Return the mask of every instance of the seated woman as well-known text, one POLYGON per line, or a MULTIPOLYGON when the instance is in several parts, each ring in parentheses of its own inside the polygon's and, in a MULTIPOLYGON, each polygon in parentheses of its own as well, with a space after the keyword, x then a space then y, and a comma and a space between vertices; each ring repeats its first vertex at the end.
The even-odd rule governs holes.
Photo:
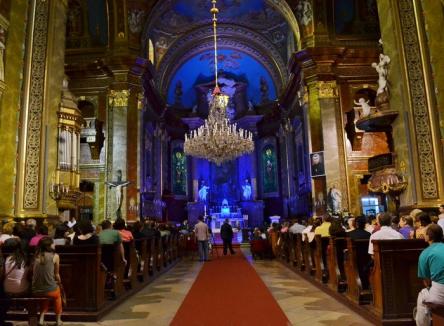
POLYGON ((408 215, 403 215, 405 216, 401 216, 399 225, 400 227, 399 232, 403 235, 405 239, 410 239, 414 229, 413 228, 413 219, 412 217, 408 215))
POLYGON ((81 221, 77 223, 79 231, 80 234, 76 234, 74 237, 73 242, 74 245, 98 245, 99 243, 99 237, 94 233, 94 229, 90 220, 82 220, 81 221))
POLYGON ((69 228, 64 224, 58 224, 55 229, 54 240, 54 244, 57 245, 69 245, 71 241, 69 237, 68 236, 67 237, 69 228))
POLYGON ((7 258, 4 265, 3 286, 6 295, 10 297, 23 296, 29 293, 30 287, 30 269, 28 260, 22 247, 21 243, 19 239, 11 239, 8 244, 8 249, 10 249, 12 253, 7 258))
MULTIPOLYGON (((49 237, 44 237, 39 242, 37 248, 33 267, 32 290, 33 295, 37 297, 47 297, 54 300, 54 309, 56 316, 56 325, 61 325, 62 306, 61 289, 60 291, 61 280, 59 272, 59 266, 60 262, 59 255, 55 253, 55 248, 53 240, 49 237)), ((49 302, 41 303, 40 310, 40 314, 39 325, 43 325, 46 312, 47 314, 49 302)))
POLYGON ((119 231, 119 233, 123 242, 129 242, 133 240, 134 238, 131 232, 127 230, 126 229, 126 225, 125 220, 124 220, 121 218, 117 218, 113 226, 114 229, 119 231))
POLYGON ((416 221, 417 229, 412 232, 413 234, 412 238, 421 239, 425 239, 426 232, 428 227, 431 223, 431 219, 429 215, 426 213, 422 212, 416 216, 416 221))

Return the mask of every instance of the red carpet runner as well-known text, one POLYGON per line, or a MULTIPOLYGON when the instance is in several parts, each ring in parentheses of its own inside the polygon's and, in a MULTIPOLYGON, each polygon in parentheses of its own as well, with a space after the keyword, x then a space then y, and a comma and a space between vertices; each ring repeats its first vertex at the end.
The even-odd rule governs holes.
POLYGON ((253 268, 238 249, 238 254, 234 256, 229 256, 214 257, 212 261, 205 263, 198 276, 175 316, 171 324, 177 326, 251 326, 265 325, 282 326, 290 325, 290 323, 274 298, 253 268))

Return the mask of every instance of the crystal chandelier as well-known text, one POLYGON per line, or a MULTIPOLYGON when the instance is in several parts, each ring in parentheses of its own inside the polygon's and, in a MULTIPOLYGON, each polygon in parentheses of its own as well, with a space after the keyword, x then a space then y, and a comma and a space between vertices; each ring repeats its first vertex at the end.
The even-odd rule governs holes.
POLYGON ((206 159, 218 165, 224 162, 232 160, 247 153, 254 152, 254 143, 252 133, 237 127, 236 123, 232 124, 227 117, 226 111, 229 100, 229 96, 222 94, 219 88, 218 81, 217 35, 216 33, 217 21, 216 15, 219 11, 216 5, 217 0, 212 0, 213 6, 211 10, 213 17, 214 52, 215 72, 215 87, 210 105, 208 118, 201 127, 192 131, 189 135, 185 134, 184 152, 188 155, 206 159))

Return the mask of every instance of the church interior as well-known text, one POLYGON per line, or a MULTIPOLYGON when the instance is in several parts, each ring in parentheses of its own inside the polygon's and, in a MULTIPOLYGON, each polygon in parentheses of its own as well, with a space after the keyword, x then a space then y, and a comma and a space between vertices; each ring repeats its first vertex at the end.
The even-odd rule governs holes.
POLYGON ((444 0, 0 0, 0 158, 0 174, 4 176, 0 193, 0 284, 0 325, 62 325, 140 325, 444 325, 444 264, 435 262, 444 257, 444 56, 444 0), (21 244, 32 277, 27 294, 8 294, 6 281, 17 266, 10 262, 18 255, 16 242, 21 244), (57 299, 36 290, 39 266, 37 257, 58 257, 49 263, 57 299), (52 240, 52 249, 44 247, 46 237, 52 240), (59 300, 63 300, 63 312, 57 310, 59 300))

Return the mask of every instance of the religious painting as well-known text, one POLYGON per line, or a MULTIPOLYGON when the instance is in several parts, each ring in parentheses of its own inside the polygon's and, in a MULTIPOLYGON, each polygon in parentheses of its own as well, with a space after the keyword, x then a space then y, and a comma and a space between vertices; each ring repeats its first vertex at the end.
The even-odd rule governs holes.
POLYGON ((380 35, 378 13, 376 0, 369 0, 365 1, 359 0, 334 0, 332 2, 334 17, 334 28, 336 36, 341 39, 349 39, 355 37, 373 39, 380 35))
POLYGON ((269 144, 262 148, 261 154, 262 178, 262 186, 264 194, 271 193, 278 193, 278 176, 276 150, 274 146, 269 144))
POLYGON ((176 146, 172 151, 172 156, 171 160, 172 164, 172 171, 171 175, 172 185, 172 191, 174 195, 183 196, 187 196, 187 163, 186 156, 181 146, 176 146))
POLYGON ((323 176, 325 175, 324 158, 324 153, 322 152, 315 152, 310 154, 311 171, 312 177, 316 177, 323 176))
POLYGON ((236 161, 232 160, 224 163, 219 166, 211 162, 211 184, 209 185, 210 189, 211 198, 210 199, 213 204, 218 205, 222 205, 222 202, 226 200, 230 206, 238 200, 237 194, 239 190, 237 180, 237 168, 236 161))

